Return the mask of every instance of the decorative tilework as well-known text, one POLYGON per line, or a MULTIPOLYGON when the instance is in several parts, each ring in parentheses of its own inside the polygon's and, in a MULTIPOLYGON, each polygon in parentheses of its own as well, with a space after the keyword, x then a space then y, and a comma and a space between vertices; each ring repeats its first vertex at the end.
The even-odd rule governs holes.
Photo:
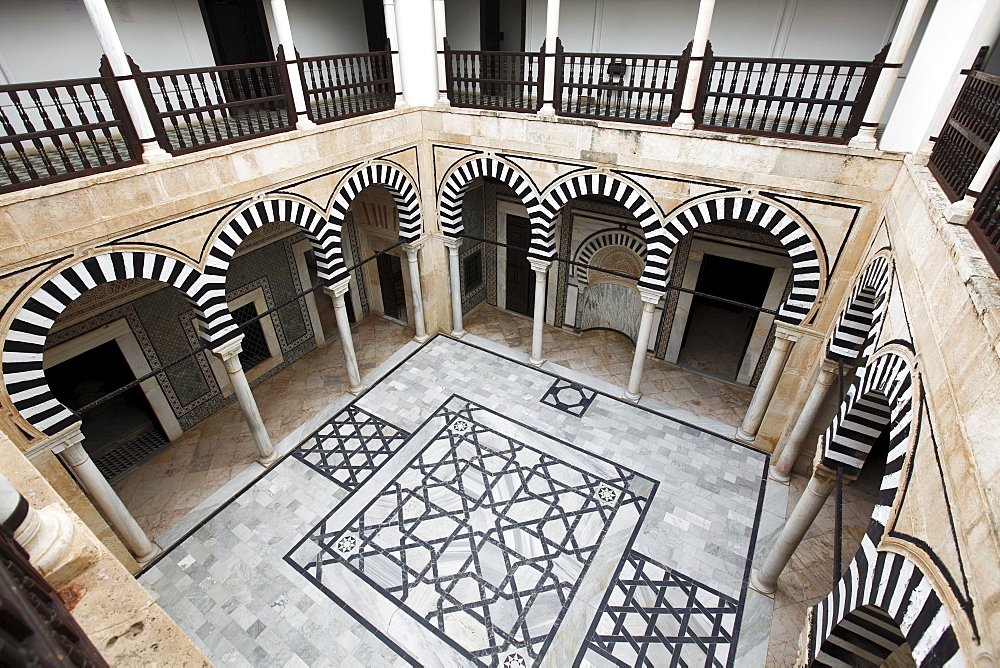
POLYGON ((562 411, 578 417, 584 415, 596 396, 596 391, 587 388, 577 383, 560 378, 557 378, 541 399, 542 403, 556 408, 562 411))
POLYGON ((309 440, 293 452, 293 456, 349 491, 360 485, 391 456, 396 452, 410 434, 354 406, 350 406, 311 436, 309 440))
MULTIPOLYGON (((518 666, 539 664, 616 518, 615 536, 636 531, 643 510, 652 496, 652 481, 631 470, 565 446, 541 449, 509 436, 518 426, 474 403, 455 396, 430 418, 430 441, 394 479, 382 485, 359 513, 345 524, 334 510, 285 557, 318 585, 378 626, 365 609, 373 595, 400 609, 477 665, 518 666)), ((427 662, 426 640, 413 640, 393 638, 420 663, 427 662)))
POLYGON ((577 661, 577 665, 586 660, 592 663, 603 664, 602 658, 618 666, 708 666, 722 668, 729 665, 738 610, 737 601, 635 551, 630 551, 614 584, 610 590, 577 661))

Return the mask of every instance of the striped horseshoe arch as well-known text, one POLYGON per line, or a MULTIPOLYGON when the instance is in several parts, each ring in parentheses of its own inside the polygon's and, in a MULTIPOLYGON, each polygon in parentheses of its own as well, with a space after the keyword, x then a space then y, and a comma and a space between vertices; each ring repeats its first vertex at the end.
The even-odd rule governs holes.
POLYGON ((526 175, 516 167, 495 157, 489 156, 479 156, 460 164, 452 170, 442 186, 440 198, 440 213, 443 233, 450 237, 458 237, 465 233, 462 218, 462 210, 465 192, 472 181, 480 177, 489 177, 499 180, 508 186, 515 192, 527 209, 531 232, 529 255, 541 259, 548 259, 554 256, 556 251, 551 233, 546 235, 538 193, 526 175))
POLYGON ((888 259, 883 256, 879 256, 870 262, 855 285, 847 305, 840 315, 835 329, 828 345, 827 358, 836 361, 841 361, 849 365, 863 364, 874 348, 885 307, 889 283, 890 267, 888 259))
MULTIPOLYGON (((816 666, 858 665, 850 659, 862 656, 877 665, 905 640, 909 643, 918 666, 962 665, 956 637, 944 607, 928 580, 911 561, 897 554, 877 550, 898 492, 912 425, 912 374, 906 359, 890 351, 874 358, 859 375, 826 437, 829 445, 831 432, 841 438, 849 430, 868 441, 872 433, 890 425, 890 448, 880 492, 871 520, 858 550, 847 571, 830 594, 813 609, 810 633, 810 654, 816 666), (873 392, 885 398, 885 407, 872 414, 871 410, 873 392), (859 414, 844 420, 843 414, 852 415, 849 405, 864 407, 859 414)), ((858 470, 868 453, 859 450, 852 460, 858 470)), ((832 465, 825 457, 823 464, 832 465)))
POLYGON ((200 319, 208 324, 209 313, 216 313, 216 329, 220 331, 237 328, 223 300, 221 304, 214 301, 197 270, 176 259, 150 252, 112 252, 85 259, 61 271, 38 288, 21 308, 11 323, 3 348, 2 367, 6 390, 18 412, 33 426, 47 435, 53 435, 78 421, 78 417, 56 399, 48 385, 42 365, 44 344, 49 331, 58 316, 74 300, 87 291, 102 284, 121 279, 145 278, 162 282, 180 289, 188 298, 200 319))
POLYGON ((847 475, 857 475, 864 464, 876 440, 886 427, 890 428, 890 451, 905 450, 912 420, 913 400, 913 382, 909 364, 903 357, 890 352, 874 359, 860 370, 851 385, 835 417, 825 432, 823 464, 832 470, 842 466, 847 475))
POLYGON ((739 196, 727 196, 700 202, 672 216, 665 225, 665 237, 669 255, 683 237, 702 225, 723 220, 740 220, 760 227, 776 237, 791 257, 793 265, 793 284, 791 294, 779 307, 776 319, 784 323, 798 325, 802 323, 811 310, 818 296, 821 276, 818 252, 808 235, 796 221, 779 208, 765 201, 739 196))
MULTIPOLYGON (((215 293, 220 294, 225 306, 225 279, 229 266, 239 246, 251 233, 270 222, 287 222, 302 227, 314 246, 319 279, 327 283, 333 282, 333 267, 339 256, 339 235, 335 234, 324 215, 312 206, 300 201, 283 197, 266 197, 250 204, 232 218, 219 234, 209 251, 205 272, 205 280, 215 293)), ((210 336, 216 336, 215 332, 210 332, 210 336)))
POLYGON ((381 185, 390 192, 397 206, 400 222, 400 239, 406 243, 418 240, 421 233, 421 215, 417 190, 409 177, 400 169, 394 165, 383 163, 372 163, 359 168, 344 180, 333 199, 330 216, 339 240, 341 226, 352 202, 363 189, 372 185, 381 185))
POLYGON ((590 195, 601 195, 615 200, 630 211, 643 229, 646 245, 645 267, 641 279, 638 283, 639 287, 662 292, 666 290, 669 255, 671 249, 665 243, 664 231, 661 218, 651 196, 642 192, 639 188, 613 175, 602 173, 588 173, 573 176, 552 188, 542 201, 544 216, 544 234, 550 245, 554 234, 554 221, 563 207, 573 199, 590 195))

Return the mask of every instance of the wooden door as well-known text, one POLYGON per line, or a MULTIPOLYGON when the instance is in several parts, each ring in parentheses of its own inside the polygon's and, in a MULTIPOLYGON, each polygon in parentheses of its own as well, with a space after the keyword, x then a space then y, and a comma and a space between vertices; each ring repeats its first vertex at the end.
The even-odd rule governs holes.
POLYGON ((506 265, 506 309, 532 317, 534 301, 534 287, 533 272, 527 259, 527 249, 530 243, 530 229, 528 219, 520 216, 506 215, 507 240, 506 265))
POLYGON ((402 266, 399 258, 391 255, 381 255, 376 258, 384 313, 387 317, 406 322, 406 305, 402 266))

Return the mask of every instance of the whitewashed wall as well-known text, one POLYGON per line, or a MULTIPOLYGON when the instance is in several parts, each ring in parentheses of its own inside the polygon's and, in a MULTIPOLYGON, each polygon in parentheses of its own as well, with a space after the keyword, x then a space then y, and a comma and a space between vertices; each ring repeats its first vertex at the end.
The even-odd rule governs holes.
MULTIPOLYGON (((0 0, 0 83, 20 83, 97 76, 102 50, 81 0, 0 0)), ((202 14, 197 0, 108 0, 109 9, 125 50, 146 71, 215 65, 202 14)), ((286 0, 296 46, 304 57, 368 51, 362 0, 286 0)), ((268 1, 264 5, 273 47, 278 44, 268 1)))

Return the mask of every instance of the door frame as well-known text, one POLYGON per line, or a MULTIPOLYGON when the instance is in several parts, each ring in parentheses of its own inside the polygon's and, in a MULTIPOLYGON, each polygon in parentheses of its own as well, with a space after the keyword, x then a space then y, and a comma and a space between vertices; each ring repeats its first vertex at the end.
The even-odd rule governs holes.
MULTIPOLYGON (((687 290, 695 290, 700 273, 704 256, 708 254, 770 267, 773 272, 762 307, 775 311, 779 305, 792 270, 791 259, 786 256, 751 248, 716 242, 701 238, 693 238, 682 287, 687 290)), ((744 350, 735 382, 747 385, 751 382, 774 320, 774 315, 759 312, 751 336, 744 350)), ((688 292, 682 292, 679 296, 664 358, 669 363, 676 364, 681 350, 694 296, 688 292)))
MULTIPOLYGON (((43 369, 49 368, 111 341, 115 341, 136 379, 153 371, 125 318, 120 318, 99 328, 86 333, 44 351, 43 358, 43 369)), ((155 377, 142 381, 139 385, 152 409, 160 427, 170 441, 174 441, 184 433, 161 387, 155 377)))
MULTIPOLYGON (((220 51, 214 31, 211 27, 211 21, 208 9, 206 4, 206 0, 198 0, 198 4, 200 9, 207 36, 216 66, 224 66, 220 61, 220 51)), ((268 60, 273 60, 276 53, 273 44, 270 27, 264 5, 262 0, 255 0, 256 7, 259 19, 263 28, 263 36, 265 40, 264 46, 266 50, 270 55, 268 60)), ((286 57, 290 58, 294 57, 294 54, 286 54, 286 57)))

